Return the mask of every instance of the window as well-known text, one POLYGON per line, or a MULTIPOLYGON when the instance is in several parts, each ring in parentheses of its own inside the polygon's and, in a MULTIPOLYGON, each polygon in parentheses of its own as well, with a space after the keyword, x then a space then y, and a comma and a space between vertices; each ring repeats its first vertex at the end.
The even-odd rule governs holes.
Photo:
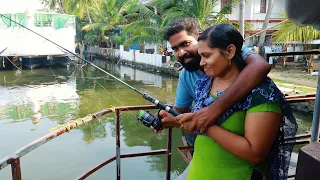
POLYGON ((221 0, 221 10, 225 8, 226 12, 229 14, 233 13, 232 12, 232 8, 233 7, 229 6, 229 4, 231 0, 221 0))
POLYGON ((268 0, 260 0, 260 13, 266 13, 266 1, 268 0))

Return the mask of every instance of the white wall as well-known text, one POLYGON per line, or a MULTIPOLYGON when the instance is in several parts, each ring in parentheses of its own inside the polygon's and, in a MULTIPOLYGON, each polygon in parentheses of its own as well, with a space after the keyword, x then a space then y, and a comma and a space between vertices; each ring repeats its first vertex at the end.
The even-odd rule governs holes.
POLYGON ((163 81, 161 76, 159 75, 154 74, 138 70, 139 69, 134 69, 130 67, 123 66, 121 65, 118 70, 120 73, 122 78, 130 78, 130 80, 141 81, 148 84, 153 84, 157 87, 162 87, 162 81, 163 81))
POLYGON ((142 53, 141 54, 139 50, 135 50, 125 51, 124 52, 123 47, 121 44, 120 49, 120 58, 123 59, 130 61, 134 61, 138 63, 143 63, 155 66, 162 67, 162 55, 154 54, 150 54, 142 53))
POLYGON ((142 63, 159 67, 163 67, 164 66, 162 62, 162 55, 155 54, 151 54, 141 53, 137 50, 124 51, 123 44, 122 46, 121 44, 120 49, 111 49, 95 47, 89 46, 87 51, 90 53, 96 54, 104 56, 108 56, 110 55, 118 57, 125 60, 132 61, 139 63, 142 63))
MULTIPOLYGON (((260 0, 246 0, 245 7, 245 20, 264 20, 266 15, 266 13, 260 13, 260 0)), ((270 19, 283 19, 281 16, 282 13, 284 13, 285 1, 283 0, 274 0, 274 3, 272 13, 270 19)), ((240 3, 236 4, 234 9, 232 9, 232 13, 228 16, 230 20, 239 20, 239 4, 240 3)), ((266 5, 267 6, 268 6, 268 0, 267 0, 266 5)), ((220 3, 219 6, 220 8, 220 3)), ((267 12, 267 7, 266 9, 267 12)))

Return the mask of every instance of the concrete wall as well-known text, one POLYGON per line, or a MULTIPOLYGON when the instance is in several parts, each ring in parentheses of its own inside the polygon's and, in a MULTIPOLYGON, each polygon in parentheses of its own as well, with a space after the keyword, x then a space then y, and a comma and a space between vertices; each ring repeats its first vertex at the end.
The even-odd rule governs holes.
POLYGON ((88 48, 87 52, 90 53, 99 55, 104 56, 113 56, 118 57, 121 59, 138 63, 142 63, 158 67, 163 67, 167 65, 166 62, 162 63, 162 60, 164 56, 156 54, 152 54, 140 53, 139 50, 136 50, 124 51, 123 47, 121 44, 120 49, 111 49, 95 47, 88 47, 88 48))
POLYGON ((116 67, 122 78, 129 78, 130 80, 141 81, 148 84, 148 83, 153 84, 157 87, 161 88, 162 86, 163 79, 161 75, 159 75, 152 73, 147 72, 129 67, 123 66, 122 65, 117 67, 116 67))

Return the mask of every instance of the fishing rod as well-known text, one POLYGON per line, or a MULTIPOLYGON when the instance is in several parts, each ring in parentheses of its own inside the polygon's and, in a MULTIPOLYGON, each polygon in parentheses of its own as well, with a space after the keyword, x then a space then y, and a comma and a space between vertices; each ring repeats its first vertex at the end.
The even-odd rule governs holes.
MULTIPOLYGON (((158 107, 159 108, 166 111, 171 114, 175 116, 179 115, 180 114, 170 107, 160 102, 160 101, 153 97, 147 94, 142 92, 130 85, 115 76, 101 68, 93 63, 86 60, 75 53, 72 52, 60 45, 47 38, 42 35, 23 25, 10 18, 7 17, 0 13, 0 16, 9 20, 37 35, 50 42, 67 52, 88 63, 101 71, 115 79, 124 85, 128 87, 134 91, 142 95, 142 97, 158 107)), ((156 118, 148 112, 146 111, 141 110, 137 112, 137 117, 141 122, 142 123, 148 127, 152 126, 157 130, 161 130, 162 128, 161 123, 160 116, 157 116, 160 118, 156 118)))

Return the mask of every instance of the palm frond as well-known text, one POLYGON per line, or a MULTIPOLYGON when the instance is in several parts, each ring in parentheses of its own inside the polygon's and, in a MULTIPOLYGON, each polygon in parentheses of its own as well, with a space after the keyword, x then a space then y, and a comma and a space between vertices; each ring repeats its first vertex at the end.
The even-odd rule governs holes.
POLYGON ((127 12, 126 10, 126 12, 129 14, 137 14, 138 11, 139 16, 137 16, 141 19, 149 18, 157 21, 161 21, 161 17, 160 17, 151 10, 145 6, 141 4, 131 4, 126 7, 127 12))
POLYGON ((83 27, 82 30, 89 31, 95 30, 99 30, 105 26, 107 25, 103 23, 91 23, 93 24, 88 24, 83 27))
POLYGON ((287 22, 280 27, 278 31, 276 31, 273 35, 273 41, 276 42, 281 42, 288 43, 293 41, 300 42, 304 43, 309 42, 313 40, 320 39, 320 31, 317 30, 310 26, 299 27, 290 21, 287 22))
POLYGON ((146 27, 151 25, 150 21, 146 20, 138 20, 140 21, 136 21, 126 25, 121 26, 123 27, 123 33, 127 33, 127 34, 131 32, 138 31, 140 30, 140 28, 146 27))
POLYGON ((158 12, 163 13, 169 9, 175 6, 176 5, 176 1, 174 0, 155 0, 151 1, 148 5, 149 5, 157 8, 158 12))
POLYGON ((146 36, 140 35, 138 36, 134 36, 128 39, 124 42, 124 45, 138 44, 142 44, 146 43, 149 44, 158 43, 162 43, 163 41, 162 37, 161 39, 154 36, 146 36))

